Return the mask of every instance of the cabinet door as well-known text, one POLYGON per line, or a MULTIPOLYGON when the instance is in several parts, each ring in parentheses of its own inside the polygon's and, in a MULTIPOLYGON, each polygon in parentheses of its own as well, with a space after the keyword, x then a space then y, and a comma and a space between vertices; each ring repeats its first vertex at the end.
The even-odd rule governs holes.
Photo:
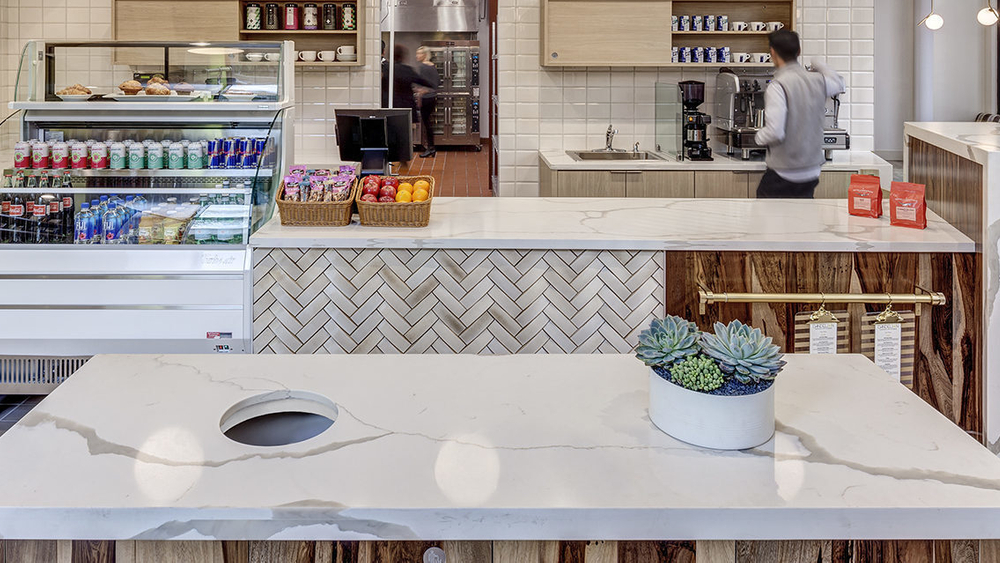
POLYGON ((814 199, 846 199, 852 173, 848 171, 844 172, 831 172, 823 171, 820 177, 819 183, 815 191, 814 199))
POLYGON ((756 198, 757 189, 764 174, 763 172, 752 172, 747 174, 748 180, 748 198, 756 198))
POLYGON ((695 176, 695 197, 700 198, 749 198, 749 174, 745 172, 723 171, 696 171, 695 176))
POLYGON ((241 27, 240 4, 233 0, 116 0, 114 4, 114 38, 120 40, 173 41, 238 41, 241 27))
POLYGON ((658 66, 671 61, 672 38, 669 28, 672 12, 672 2, 664 0, 542 0, 541 64, 545 66, 658 66))
POLYGON ((625 197, 626 191, 626 180, 627 174, 623 172, 597 171, 559 171, 558 178, 557 197, 625 197))
POLYGON ((674 171, 647 171, 628 173, 626 183, 626 196, 630 198, 691 198, 695 196, 694 181, 694 172, 674 171))

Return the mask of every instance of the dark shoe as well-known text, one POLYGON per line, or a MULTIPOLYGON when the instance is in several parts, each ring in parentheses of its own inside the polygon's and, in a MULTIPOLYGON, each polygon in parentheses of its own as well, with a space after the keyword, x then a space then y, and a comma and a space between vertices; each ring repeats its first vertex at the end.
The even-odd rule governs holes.
POLYGON ((421 158, 425 158, 432 157, 436 155, 436 149, 431 148, 427 150, 421 154, 420 155, 421 158))

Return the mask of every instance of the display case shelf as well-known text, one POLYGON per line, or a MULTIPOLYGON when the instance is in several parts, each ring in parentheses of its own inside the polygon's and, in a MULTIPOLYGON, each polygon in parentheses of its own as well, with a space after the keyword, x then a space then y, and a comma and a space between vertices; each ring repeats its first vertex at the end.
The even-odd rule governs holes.
POLYGON ((225 189, 197 187, 123 187, 92 186, 88 187, 80 187, 66 188, 58 187, 40 188, 36 187, 30 188, 0 188, 0 194, 33 194, 50 192, 61 194, 106 194, 110 192, 121 195, 146 194, 157 194, 161 195, 182 194, 186 196, 204 194, 214 194, 249 195, 253 192, 251 188, 235 188, 225 189))
POLYGON ((5 169, 3 174, 15 174, 21 170, 27 173, 38 174, 44 172, 62 174, 68 173, 73 177, 100 178, 127 178, 131 177, 152 178, 177 177, 184 178, 200 178, 209 177, 234 178, 271 177, 274 169, 268 168, 255 169, 115 169, 5 169))

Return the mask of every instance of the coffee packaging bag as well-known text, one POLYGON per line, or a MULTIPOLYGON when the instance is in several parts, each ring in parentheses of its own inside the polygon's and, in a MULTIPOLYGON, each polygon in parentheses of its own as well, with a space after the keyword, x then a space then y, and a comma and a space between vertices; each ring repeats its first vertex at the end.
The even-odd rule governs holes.
POLYGON ((880 180, 877 176, 854 174, 851 178, 848 194, 849 213, 856 216, 878 218, 882 216, 882 194, 880 180))
POLYGON ((925 186, 920 184, 893 182, 891 187, 890 198, 890 217, 892 225, 920 229, 926 228, 926 213, 925 186))

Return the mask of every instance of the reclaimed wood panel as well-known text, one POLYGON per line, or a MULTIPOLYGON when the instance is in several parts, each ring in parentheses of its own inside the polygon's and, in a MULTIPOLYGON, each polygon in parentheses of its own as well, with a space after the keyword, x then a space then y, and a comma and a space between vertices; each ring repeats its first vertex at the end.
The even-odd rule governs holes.
POLYGON ((250 541, 249 546, 249 563, 313 563, 315 552, 315 543, 303 541, 250 541))
POLYGON ((493 545, 493 563, 558 563, 559 542, 553 541, 495 541, 493 545))
MULTIPOLYGON (((649 562, 672 563, 695 563, 696 557, 696 547, 695 542, 685 541, 629 541, 625 542, 618 542, 618 552, 617 563, 645 563, 649 562)), ((586 563, 593 563, 588 559, 586 563)))
POLYGON ((918 139, 910 137, 908 144, 908 177, 910 182, 926 185, 925 197, 929 208, 976 242, 983 243, 983 170, 980 164, 944 150, 918 139))
POLYGON ((5 561, 9 563, 52 563, 57 561, 57 542, 48 540, 34 540, 30 541, 20 540, 5 540, 4 545, 5 561))
POLYGON ((357 563, 361 561, 360 556, 361 542, 353 542, 339 541, 333 543, 333 563, 357 563))
POLYGON ((938 540, 934 542, 934 559, 935 563, 977 563, 980 561, 979 552, 979 541, 973 540, 938 540))
POLYGON ((930 540, 907 540, 903 541, 854 541, 852 563, 934 563, 934 542, 930 540))
POLYGON ((224 563, 248 563, 249 559, 249 541, 223 541, 222 544, 223 559, 224 563))
POLYGON ((697 563, 736 563, 736 541, 710 541, 700 540, 696 542, 697 563))
POLYGON ((982 254, 955 254, 953 258, 953 293, 951 297, 954 312, 952 330, 952 401, 954 411, 946 415, 982 442, 985 442, 984 419, 984 404, 983 352, 986 345, 982 335, 984 291, 982 286, 983 272, 982 254))
POLYGON ((978 542, 979 552, 979 559, 980 563, 1000 563, 1000 540, 983 540, 978 542))
POLYGON ((116 563, 115 550, 115 541, 78 540, 72 541, 72 563, 116 563))

